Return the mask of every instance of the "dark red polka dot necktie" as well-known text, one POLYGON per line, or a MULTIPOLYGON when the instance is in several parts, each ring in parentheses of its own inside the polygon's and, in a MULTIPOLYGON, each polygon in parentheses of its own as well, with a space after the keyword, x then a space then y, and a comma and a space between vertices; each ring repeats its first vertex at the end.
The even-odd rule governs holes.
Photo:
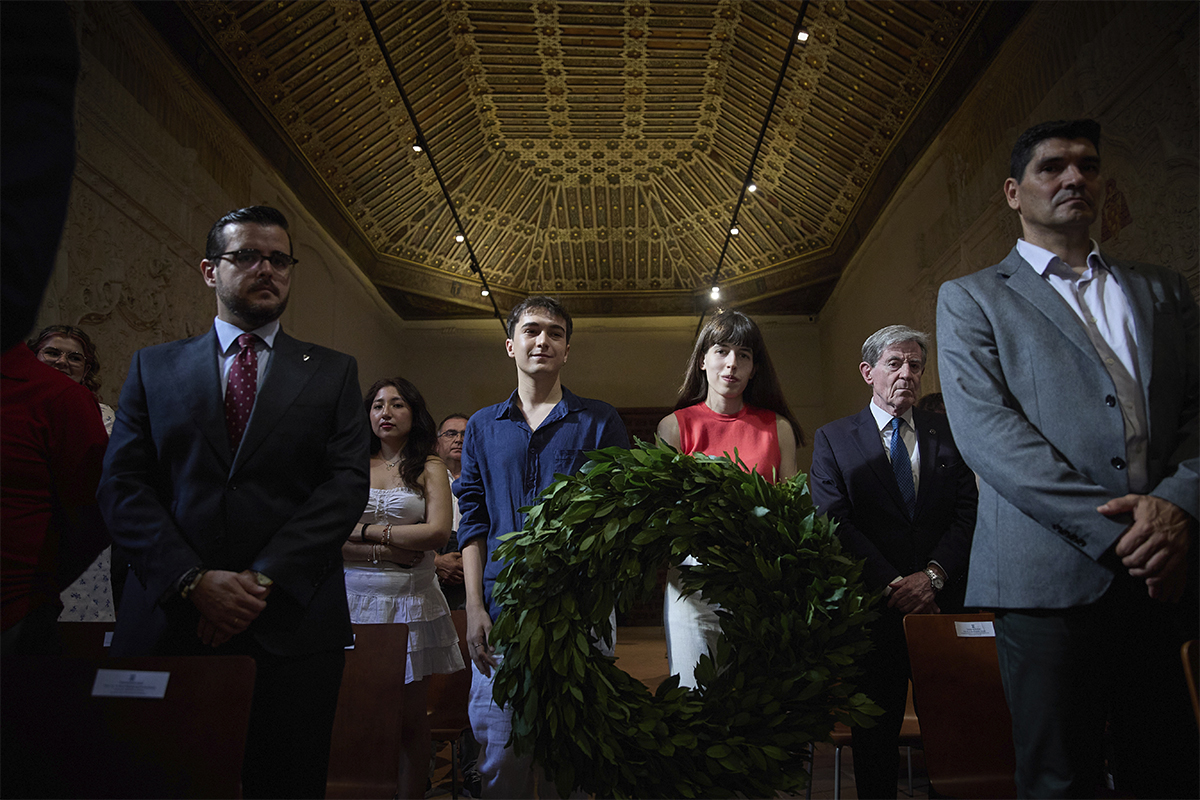
POLYGON ((239 335, 237 340, 240 350, 234 358, 230 367, 225 398, 225 414, 231 450, 236 452, 245 431, 255 400, 257 384, 258 360, 255 344, 260 340, 255 334, 246 333, 239 335))

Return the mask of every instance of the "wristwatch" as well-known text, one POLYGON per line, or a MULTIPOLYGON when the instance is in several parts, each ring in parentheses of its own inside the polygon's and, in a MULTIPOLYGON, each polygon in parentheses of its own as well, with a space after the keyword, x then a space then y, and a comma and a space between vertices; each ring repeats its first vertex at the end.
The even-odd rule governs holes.
POLYGON ((186 572, 180 579, 177 584, 177 592, 181 600, 186 600, 199 583, 200 580, 208 570, 201 567, 193 567, 186 572))
POLYGON ((945 582, 943 578, 939 576, 937 572, 931 568, 927 568, 923 571, 929 578, 932 586, 936 593, 944 588, 945 582))

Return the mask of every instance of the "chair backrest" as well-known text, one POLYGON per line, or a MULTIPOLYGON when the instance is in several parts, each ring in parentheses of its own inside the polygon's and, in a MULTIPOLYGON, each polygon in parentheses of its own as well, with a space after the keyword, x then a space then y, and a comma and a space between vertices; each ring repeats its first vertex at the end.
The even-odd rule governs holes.
POLYGON ((355 636, 354 648, 346 650, 346 661, 332 735, 326 793, 328 798, 393 798, 398 788, 401 745, 400 735, 409 628, 405 623, 357 624, 352 625, 355 636))
POLYGON ((455 610, 451 612, 458 635, 460 650, 467 668, 448 675, 434 674, 427 678, 427 708, 432 738, 443 741, 456 739, 462 730, 469 727, 468 705, 472 676, 469 653, 466 637, 466 610, 455 610))
POLYGON ((69 658, 86 658, 101 659, 108 657, 108 649, 105 645, 105 638, 115 630, 115 622, 61 622, 57 623, 62 648, 62 656, 69 658))
POLYGON ((913 688, 911 680, 907 688, 906 707, 900 733, 900 742, 902 746, 921 747, 921 733, 919 719, 916 713, 913 698, 913 688))
POLYGON ((965 614, 909 615, 903 619, 912 669, 913 692, 930 784, 942 795, 964 798, 1016 798, 1015 765, 1011 718, 1003 692, 994 635, 994 614, 965 614), (988 630, 991 635, 968 635, 988 630))
POLYGON ((240 797, 242 767, 256 667, 248 656, 164 657, 87 659, 31 657, 5 657, 0 673, 2 776, 2 792, 5 797, 240 797), (99 668, 120 673, 168 672, 164 697, 92 697, 99 668))
POLYGON ((1189 692, 1197 725, 1200 726, 1200 640, 1191 640, 1184 643, 1181 648, 1181 654, 1185 676, 1187 680, 1189 692))

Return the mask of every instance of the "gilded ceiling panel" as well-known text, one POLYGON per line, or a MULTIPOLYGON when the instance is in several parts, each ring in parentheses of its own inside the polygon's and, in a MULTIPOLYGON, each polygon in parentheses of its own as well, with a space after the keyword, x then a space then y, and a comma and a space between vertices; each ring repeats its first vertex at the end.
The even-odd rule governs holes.
POLYGON ((246 97, 315 179, 325 206, 351 224, 364 270, 402 315, 449 316, 484 312, 467 247, 468 241, 488 282, 504 301, 532 292, 564 293, 582 313, 692 313, 703 305, 724 247, 720 278, 728 302, 780 313, 816 314, 884 199, 990 54, 968 46, 977 37, 998 46, 1025 6, 928 0, 804 3, 808 43, 796 46, 786 71, 780 72, 803 3, 799 0, 680 2, 599 2, 475 0, 295 0, 288 2, 201 2, 174 5, 224 67, 246 97), (746 194, 737 216, 738 236, 727 234, 777 83, 778 97, 761 142, 753 175, 758 191, 746 194), (417 118, 415 126, 383 54, 385 49, 417 118), (435 163, 461 221, 461 232, 434 171, 435 163))

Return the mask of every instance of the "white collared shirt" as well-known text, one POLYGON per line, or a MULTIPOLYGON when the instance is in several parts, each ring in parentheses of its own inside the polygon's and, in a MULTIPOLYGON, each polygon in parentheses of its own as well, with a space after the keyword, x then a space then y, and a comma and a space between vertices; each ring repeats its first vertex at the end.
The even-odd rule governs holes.
MULTIPOLYGON (((914 497, 919 489, 920 456, 919 445, 913 418, 913 411, 911 407, 899 416, 906 423, 901 426, 901 437, 909 451, 914 487, 914 497)), ((875 404, 873 399, 869 406, 879 431, 882 448, 890 464, 891 460, 892 417, 889 413, 875 404)), ((884 596, 889 597, 894 588, 892 585, 904 577, 898 575, 884 590, 884 596)), ((938 561, 930 560, 929 565, 936 565, 944 576, 947 572, 938 561)))
POLYGON ((1018 252, 1063 299, 1081 322, 1112 381, 1124 420, 1130 491, 1140 493, 1148 490, 1148 427, 1145 396, 1140 379, 1137 357, 1137 333, 1132 311, 1125 293, 1104 261, 1094 240, 1087 261, 1087 268, 1079 275, 1060 258, 1047 250, 1019 238, 1017 245, 1018 252))
MULTIPOLYGON (((229 371, 233 360, 239 351, 237 337, 248 331, 215 317, 214 325, 219 345, 218 357, 221 370, 221 386, 223 398, 227 387, 229 371)), ((261 387, 270 362, 275 338, 281 327, 279 321, 276 320, 249 332, 259 337, 259 341, 255 347, 257 358, 257 385, 261 387)))
MULTIPOLYGON (((901 436, 909 452, 913 477, 914 493, 919 490, 920 455, 919 446, 913 419, 911 406, 900 417, 906 423, 901 426, 901 436)), ((892 417, 887 411, 881 408, 873 400, 869 405, 879 430, 883 450, 890 463, 891 459, 892 417)))

